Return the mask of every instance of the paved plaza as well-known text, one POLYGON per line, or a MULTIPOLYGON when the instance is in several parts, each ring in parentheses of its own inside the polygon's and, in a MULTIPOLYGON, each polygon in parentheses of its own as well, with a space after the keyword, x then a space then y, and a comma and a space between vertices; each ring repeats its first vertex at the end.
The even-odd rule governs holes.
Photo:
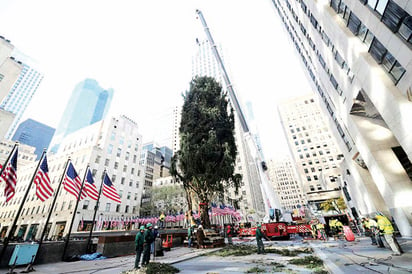
MULTIPOLYGON (((304 241, 300 238, 287 241, 265 241, 265 247, 287 248, 312 247, 315 255, 324 261, 325 269, 331 273, 412 273, 412 238, 400 238, 399 242, 405 252, 400 256, 391 256, 392 252, 388 249, 378 248, 370 244, 370 238, 360 237, 353 242, 337 241, 331 239, 327 242, 313 241, 304 241)), ((163 257, 158 257, 153 260, 157 262, 171 264, 181 270, 181 273, 245 273, 246 270, 264 265, 272 265, 276 263, 281 263, 286 265, 284 273, 311 273, 311 269, 303 270, 288 263, 289 258, 278 254, 268 253, 264 255, 254 254, 241 257, 227 257, 211 256, 203 257, 202 255, 221 249, 201 249, 182 247, 174 247, 171 251, 165 252, 163 257)), ((135 255, 129 255, 101 260, 89 261, 61 262, 34 266, 36 274, 63 273, 108 273, 112 274, 126 272, 133 269, 135 255)), ((242 245, 246 248, 257 246, 255 240, 251 238, 242 241, 234 239, 235 245, 242 245)), ((18 274, 25 269, 21 267, 15 270, 18 274)), ((7 273, 9 269, 0 269, 0 273, 7 273)))

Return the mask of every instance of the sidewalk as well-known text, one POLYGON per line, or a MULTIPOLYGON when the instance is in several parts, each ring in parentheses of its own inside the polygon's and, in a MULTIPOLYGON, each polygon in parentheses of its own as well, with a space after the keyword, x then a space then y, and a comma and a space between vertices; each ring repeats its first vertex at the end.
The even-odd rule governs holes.
MULTIPOLYGON (((134 268, 135 254, 130 255, 93 261, 87 261, 61 262, 34 266, 35 274, 76 273, 111 273, 116 274, 133 269, 134 268)), ((151 261, 170 264, 176 263, 197 257, 209 252, 212 252, 221 248, 207 249, 201 249, 182 247, 175 247, 170 251, 164 252, 164 256, 155 258, 151 257, 151 261)), ((25 267, 19 267, 14 270, 19 273, 25 269, 25 267)), ((1 274, 8 272, 8 269, 0 269, 1 274)))
POLYGON ((392 256, 392 251, 387 248, 378 248, 377 246, 371 245, 371 240, 367 237, 361 237, 352 242, 330 240, 326 243, 311 241, 310 245, 318 256, 323 260, 327 269, 332 273, 377 273, 412 273, 412 238, 398 238, 399 243, 405 253, 400 256, 392 256))

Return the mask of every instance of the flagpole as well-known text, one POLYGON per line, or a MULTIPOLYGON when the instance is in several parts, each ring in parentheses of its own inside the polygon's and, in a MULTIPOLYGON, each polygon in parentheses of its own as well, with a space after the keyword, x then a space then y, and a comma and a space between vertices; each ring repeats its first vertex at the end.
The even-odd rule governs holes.
MULTIPOLYGON (((39 245, 38 249, 40 252, 40 248, 43 242, 43 238, 44 238, 48 223, 51 217, 52 212, 55 205, 56 200, 60 190, 63 180, 67 171, 67 168, 70 161, 70 156, 67 161, 65 166, 64 171, 61 177, 60 182, 54 196, 51 207, 42 232, 41 237, 39 241, 39 245)), ((36 256, 35 261, 36 263, 37 257, 37 256, 36 256)))
POLYGON ((84 187, 84 183, 86 178, 87 172, 89 168, 89 165, 87 165, 87 167, 85 171, 84 176, 80 190, 80 191, 77 198, 75 207, 73 213, 72 219, 70 224, 68 234, 67 234, 65 239, 65 243, 62 256, 62 261, 64 261, 71 233, 71 232, 75 218, 76 215, 79 202, 81 200, 82 192, 84 187))
POLYGON ((4 167, 3 165, 0 171, 0 178, 3 173, 4 169, 6 169, 6 167, 10 159, 13 154, 16 147, 18 146, 18 142, 16 142, 11 152, 8 156, 5 162, 4 167))
MULTIPOLYGON (((0 256, 0 260, 2 259, 7 248, 9 241, 10 234, 13 232, 13 229, 16 225, 20 214, 23 208, 24 204, 29 192, 35 177, 45 153, 45 150, 44 150, 40 160, 35 171, 31 180, 27 188, 24 196, 11 226, 11 227, 6 236, 3 243, 3 247, 0 256)), ((5 165, 1 171, 1 175, 2 174, 5 167, 18 146, 18 143, 16 143, 12 150, 12 153, 9 155, 5 165)))
POLYGON ((86 248, 86 253, 87 255, 90 251, 91 247, 91 239, 94 226, 94 224, 97 212, 99 205, 100 198, 102 190, 102 188, 104 181, 104 177, 106 174, 106 170, 105 168, 102 175, 102 179, 99 191, 98 200, 97 198, 96 204, 94 209, 94 213, 91 227, 90 231, 86 248))

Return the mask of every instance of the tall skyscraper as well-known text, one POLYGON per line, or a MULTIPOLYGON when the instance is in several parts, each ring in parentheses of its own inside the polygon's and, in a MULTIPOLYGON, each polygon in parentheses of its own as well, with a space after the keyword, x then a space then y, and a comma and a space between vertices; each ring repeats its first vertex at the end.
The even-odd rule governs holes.
POLYGON ((18 77, 13 83, 10 90, 5 95, 3 99, 0 103, 0 109, 7 111, 15 115, 14 119, 12 123, 4 137, 8 139, 12 136, 18 125, 23 114, 40 84, 43 78, 43 74, 39 70, 36 63, 31 59, 13 47, 12 55, 9 59, 15 60, 21 67, 18 77))
POLYGON ((412 115, 412 55, 411 44, 412 26, 411 22, 412 8, 412 0, 366 0, 362 1, 342 0, 319 1, 307 0, 294 1, 290 0, 271 0, 302 60, 303 66, 307 72, 314 90, 322 104, 322 111, 327 114, 329 123, 346 160, 342 177, 353 206, 351 210, 365 216, 374 214, 380 211, 393 218, 403 236, 412 236, 412 162, 412 124, 409 120, 412 115))
POLYGON ((39 160, 42 154, 43 150, 48 148, 54 133, 55 129, 42 123, 36 121, 31 119, 28 119, 22 123, 21 122, 12 138, 13 141, 17 141, 23 144, 29 145, 36 148, 35 153, 37 156, 37 160, 39 160))
POLYGON ((341 175, 341 171, 339 167, 342 155, 330 130, 326 117, 321 111, 319 104, 314 95, 310 94, 309 95, 297 97, 283 101, 278 106, 279 114, 281 122, 293 160, 296 166, 298 176, 303 188, 303 192, 310 208, 315 215, 317 211, 319 203, 328 199, 335 198, 339 198, 341 194, 339 182, 341 175))
POLYGON ((110 107, 113 95, 113 89, 105 89, 101 88, 96 80, 90 79, 85 79, 76 86, 71 96, 52 140, 51 151, 57 152, 61 140, 68 134, 104 119, 110 107))
MULTIPOLYGON (((229 191, 225 202, 233 204, 236 207, 242 212, 244 217, 253 215, 257 221, 265 215, 265 204, 261 188, 261 183, 258 171, 256 168, 255 160, 251 154, 243 132, 241 123, 236 114, 235 117, 235 138, 239 156, 236 163, 235 172, 241 174, 243 178, 243 182, 238 194, 234 193, 234 191, 229 191)), ((196 39, 196 52, 192 59, 192 77, 199 76, 209 76, 214 78, 220 83, 225 91, 225 85, 219 65, 212 51, 208 40, 201 40, 196 39)))

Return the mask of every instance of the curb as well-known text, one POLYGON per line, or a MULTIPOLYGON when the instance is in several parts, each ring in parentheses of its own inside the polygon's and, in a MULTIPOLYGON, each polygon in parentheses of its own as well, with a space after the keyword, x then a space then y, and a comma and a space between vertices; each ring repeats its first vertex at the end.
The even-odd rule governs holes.
POLYGON ((317 247, 313 246, 310 242, 309 244, 316 254, 317 255, 321 258, 324 264, 326 269, 331 273, 338 274, 343 274, 346 272, 344 272, 336 265, 329 260, 326 254, 317 247))
POLYGON ((218 248, 216 249, 210 250, 202 252, 194 252, 194 254, 192 254, 186 257, 184 256, 182 256, 182 258, 168 262, 163 262, 166 263, 171 264, 171 265, 186 261, 192 259, 202 256, 202 255, 217 251, 223 248, 218 248))

